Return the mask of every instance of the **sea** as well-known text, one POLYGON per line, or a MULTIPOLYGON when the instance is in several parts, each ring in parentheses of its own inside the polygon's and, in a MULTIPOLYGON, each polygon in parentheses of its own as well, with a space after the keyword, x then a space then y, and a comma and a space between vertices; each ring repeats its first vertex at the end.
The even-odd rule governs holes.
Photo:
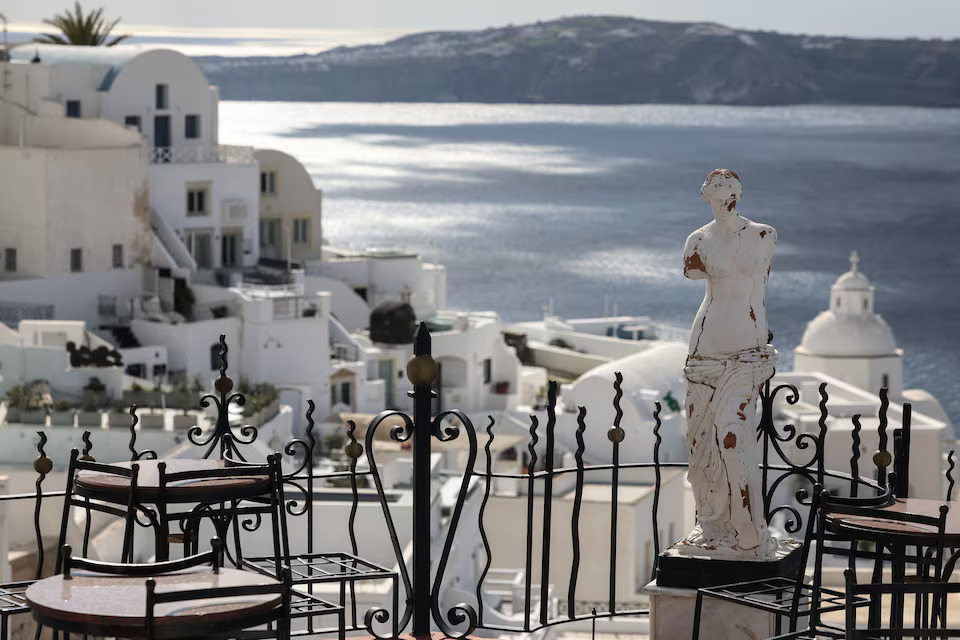
POLYGON ((704 284, 683 278, 682 249, 689 233, 711 220, 710 209, 699 199, 699 188, 707 172, 720 167, 737 171, 743 184, 742 216, 775 226, 779 235, 768 291, 768 318, 783 370, 788 370, 807 323, 828 306, 830 285, 848 268, 851 251, 859 253, 860 267, 876 288, 876 310, 889 323, 904 354, 905 388, 925 388, 940 400, 955 425, 960 425, 960 110, 848 106, 740 107, 648 105, 618 106, 344 103, 222 102, 220 110, 220 142, 280 149, 299 158, 323 193, 323 233, 334 246, 410 250, 448 266, 448 306, 455 309, 497 311, 506 322, 539 319, 548 305, 561 317, 590 317, 612 312, 649 316, 660 323, 688 329, 702 299, 704 284))

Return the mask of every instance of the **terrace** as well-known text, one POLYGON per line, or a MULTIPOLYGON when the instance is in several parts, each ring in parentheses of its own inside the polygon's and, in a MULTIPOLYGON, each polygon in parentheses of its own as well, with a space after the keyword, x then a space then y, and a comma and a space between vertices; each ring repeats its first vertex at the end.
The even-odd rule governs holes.
MULTIPOLYGON (((550 383, 545 424, 533 417, 524 432, 490 418, 480 429, 458 409, 431 414, 435 368, 427 325, 421 325, 407 372, 413 385, 413 413, 388 411, 359 426, 348 420, 343 444, 325 444, 309 405, 305 434, 279 446, 267 444, 258 429, 231 415, 231 407, 246 403, 227 374, 228 348, 222 337, 220 378, 201 404, 215 412, 209 423, 186 429, 181 445, 167 453, 138 448, 138 416, 133 406, 125 459, 120 459, 115 436, 101 445, 91 430, 51 443, 46 428, 39 428, 32 489, 0 497, 6 509, 0 552, 18 549, 12 575, 6 574, 0 615, 4 635, 26 637, 32 617, 55 629, 96 635, 117 628, 96 626, 102 611, 80 612, 68 625, 47 610, 37 585, 77 578, 72 588, 82 588, 89 573, 118 572, 148 599, 134 603, 129 636, 148 636, 169 614, 143 585, 152 576, 161 594, 165 572, 187 571, 186 563, 213 562, 213 573, 239 586, 188 593, 194 608, 234 601, 238 596, 269 603, 269 615, 238 616, 238 628, 256 628, 257 637, 374 635, 574 637, 614 634, 686 637, 694 625, 693 597, 687 597, 677 633, 677 606, 662 585, 674 582, 663 553, 684 530, 682 481, 687 462, 661 462, 660 408, 657 404, 650 461, 622 462, 621 376, 609 392, 617 415, 612 426, 589 424, 590 407, 578 408, 578 450, 563 454, 555 442, 557 385, 550 383), (587 428, 606 429, 610 463, 591 464, 582 435, 587 428), (12 527, 9 514, 33 508, 31 526, 12 527), (175 504, 195 505, 169 521, 167 510, 175 504), (73 554, 95 561, 69 560, 61 544, 70 542, 73 554), (97 561, 137 562, 135 570, 97 561), (254 493, 229 493, 256 481, 254 493), (170 486, 164 484, 163 467, 171 469, 170 486), (71 443, 79 449, 69 457, 63 449, 71 443), (193 492, 172 501, 176 490, 193 492)), ((893 414, 882 392, 876 429, 877 454, 862 460, 860 415, 853 416, 844 468, 826 465, 831 402, 826 383, 818 384, 818 428, 800 430, 782 421, 792 407, 811 402, 792 385, 769 385, 761 392, 762 503, 765 519, 785 537, 819 541, 794 576, 814 575, 813 590, 835 588, 837 570, 846 565, 879 582, 904 584, 903 567, 922 568, 932 591, 913 597, 902 589, 860 611, 837 595, 823 622, 847 621, 897 623, 904 612, 922 614, 928 624, 946 624, 945 597, 954 560, 931 553, 905 554, 893 531, 872 545, 832 544, 842 561, 826 556, 816 485, 827 487, 831 495, 868 498, 872 517, 884 517, 882 506, 907 497, 910 480, 911 419, 909 405, 893 414)), ((822 596, 813 591, 778 617, 763 613, 751 623, 778 632, 784 619, 822 596)), ((170 637, 213 630, 190 617, 166 625, 170 637)), ((704 608, 704 624, 720 625, 718 615, 736 619, 746 608, 704 608)), ((749 579, 746 571, 725 576, 730 583, 749 579)), ((948 470, 947 505, 954 483, 948 470)), ((943 526, 938 551, 944 552, 943 526)))

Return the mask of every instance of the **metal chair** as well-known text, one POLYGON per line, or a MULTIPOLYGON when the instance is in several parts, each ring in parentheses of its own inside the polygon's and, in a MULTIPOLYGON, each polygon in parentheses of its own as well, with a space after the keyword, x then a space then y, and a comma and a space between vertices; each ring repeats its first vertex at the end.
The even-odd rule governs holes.
MULTIPOLYGON (((896 583, 941 581, 943 575, 946 523, 949 505, 941 504, 938 516, 907 513, 888 508, 865 507, 825 495, 821 499, 821 512, 818 539, 818 563, 822 563, 823 553, 843 553, 840 549, 830 548, 829 541, 851 540, 847 553, 850 559, 848 569, 854 572, 856 557, 874 559, 872 583, 880 583, 883 575, 882 563, 890 562, 892 580, 896 583), (857 549, 856 544, 862 541, 873 543, 876 547, 873 551, 857 549), (911 564, 916 568, 914 576, 907 576, 905 568, 911 564), (914 553, 907 552, 912 546, 914 553)), ((892 628, 903 623, 903 601, 894 596, 889 623, 892 628)), ((870 627, 880 627, 880 603, 878 598, 870 598, 870 627)), ((927 617, 929 601, 917 599, 916 604, 916 618, 927 617)), ((938 603, 934 600, 932 611, 937 616, 938 603)))
POLYGON ((917 601, 931 599, 935 601, 945 601, 950 594, 960 594, 960 583, 935 581, 927 582, 905 582, 858 584, 855 571, 847 568, 844 573, 846 584, 846 597, 848 603, 846 609, 845 640, 873 640, 879 638, 944 638, 951 637, 960 638, 960 628, 946 626, 946 616, 935 612, 932 618, 924 617, 918 620, 915 616, 913 627, 905 627, 902 623, 885 627, 878 627, 857 628, 856 609, 852 602, 855 598, 864 597, 876 599, 888 596, 893 600, 902 600, 908 595, 913 595, 917 601))
MULTIPOLYGON (((121 518, 125 521, 124 536, 121 551, 120 562, 129 562, 132 558, 133 533, 138 512, 150 517, 152 512, 142 509, 137 496, 139 465, 133 462, 129 467, 99 463, 87 456, 81 457, 79 450, 74 448, 71 453, 67 474, 60 529, 57 548, 57 559, 55 570, 60 572, 63 558, 62 550, 65 546, 71 508, 75 507, 84 509, 86 516, 82 546, 82 555, 87 556, 91 523, 91 512, 101 512, 121 518), (107 502, 88 497, 81 497, 76 494, 76 475, 85 470, 117 479, 118 483, 130 483, 125 506, 107 502)), ((155 534, 159 541, 159 533, 155 528, 155 534)))
POLYGON ((285 513, 282 507, 282 482, 279 454, 270 454, 265 464, 241 464, 225 459, 224 466, 215 469, 189 470, 170 473, 165 462, 158 463, 159 483, 155 501, 158 522, 165 540, 178 540, 179 536, 171 535, 170 524, 176 522, 181 527, 184 554, 199 553, 200 525, 205 520, 212 524, 217 536, 226 541, 233 537, 233 558, 225 541, 224 551, 231 563, 239 569, 243 565, 242 530, 255 531, 264 517, 269 520, 275 576, 279 576, 288 546, 285 513), (197 492, 183 490, 204 484, 203 503, 197 503, 197 492), (211 485, 221 485, 211 492, 211 485))
MULTIPOLYGON (((290 637, 291 586, 288 568, 281 569, 281 580, 257 580, 252 573, 222 569, 223 550, 219 539, 213 539, 210 550, 181 559, 148 564, 108 563, 72 557, 69 545, 63 549, 63 581, 74 579, 76 569, 92 572, 82 577, 97 579, 145 578, 146 599, 143 618, 130 617, 126 628, 104 627, 102 620, 79 617, 69 621, 59 618, 44 621, 50 626, 68 632, 100 634, 110 632, 155 640, 203 637, 210 638, 276 638, 285 640, 290 637), (166 615, 158 611, 158 607, 173 603, 184 603, 166 615), (276 623, 277 629, 250 629, 276 623), (245 605, 234 608, 226 605, 241 602, 245 605), (209 565, 209 571, 197 569, 209 565)), ((332 604, 315 599, 329 613, 335 613, 342 618, 342 609, 332 604)), ((43 612, 36 617, 42 622, 43 612)))

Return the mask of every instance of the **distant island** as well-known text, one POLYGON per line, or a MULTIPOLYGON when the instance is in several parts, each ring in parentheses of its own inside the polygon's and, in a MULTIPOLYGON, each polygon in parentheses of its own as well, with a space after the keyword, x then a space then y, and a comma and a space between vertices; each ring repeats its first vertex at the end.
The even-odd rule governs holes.
POLYGON ((342 47, 317 54, 286 57, 197 57, 197 61, 225 100, 622 104, 645 103, 749 105, 822 104, 960 106, 960 40, 875 40, 736 30, 712 23, 667 23, 620 17, 591 16, 476 31, 419 33, 376 46, 342 47))

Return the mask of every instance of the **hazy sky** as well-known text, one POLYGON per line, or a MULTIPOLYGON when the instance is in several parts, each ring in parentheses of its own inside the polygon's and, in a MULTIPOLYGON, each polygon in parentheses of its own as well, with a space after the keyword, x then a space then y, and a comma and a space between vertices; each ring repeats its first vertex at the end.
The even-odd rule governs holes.
MULTIPOLYGON (((784 0, 556 0, 268 0, 87 0, 87 6, 103 6, 111 16, 121 16, 129 25, 166 25, 176 27, 236 27, 376 30, 474 29, 584 14, 614 14, 669 21, 713 21, 733 27, 800 33, 878 37, 960 37, 960 0, 806 0, 797 3, 784 0)), ((6 0, 0 7, 12 24, 34 23, 72 4, 72 0, 6 0)))

